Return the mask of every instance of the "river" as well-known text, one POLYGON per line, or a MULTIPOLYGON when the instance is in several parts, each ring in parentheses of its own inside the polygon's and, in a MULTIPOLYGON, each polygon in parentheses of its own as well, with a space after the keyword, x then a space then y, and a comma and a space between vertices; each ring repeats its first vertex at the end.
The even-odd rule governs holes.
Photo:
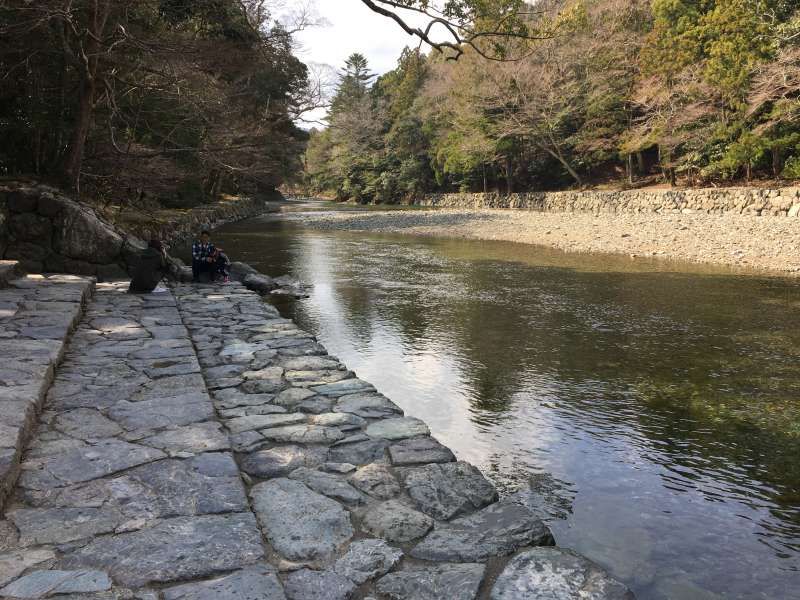
POLYGON ((519 244, 316 231, 274 215, 229 225, 214 234, 234 260, 244 260, 268 274, 290 273, 310 285, 309 298, 278 302, 281 311, 318 336, 329 351, 411 414, 424 420, 437 438, 483 471, 505 493, 530 484, 539 492, 558 545, 574 548, 607 568, 635 591, 639 600, 800 599, 800 284, 795 280, 611 256, 570 254, 519 244))

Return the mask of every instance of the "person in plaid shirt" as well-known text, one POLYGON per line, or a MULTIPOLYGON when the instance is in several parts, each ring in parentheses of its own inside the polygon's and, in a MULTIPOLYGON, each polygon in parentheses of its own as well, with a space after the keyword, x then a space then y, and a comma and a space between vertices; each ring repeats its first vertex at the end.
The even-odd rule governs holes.
POLYGON ((210 234, 207 230, 201 231, 200 239, 193 242, 192 247, 192 264, 193 282, 199 282, 201 273, 207 273, 210 280, 213 275, 215 259, 214 260, 215 248, 213 244, 210 240, 210 234))

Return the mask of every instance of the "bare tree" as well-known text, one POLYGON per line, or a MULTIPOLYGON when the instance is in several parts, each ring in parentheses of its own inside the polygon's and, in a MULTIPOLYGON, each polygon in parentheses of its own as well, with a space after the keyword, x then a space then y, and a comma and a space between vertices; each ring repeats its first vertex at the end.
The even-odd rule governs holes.
POLYGON ((544 18, 549 12, 546 8, 536 8, 524 0, 495 0, 488 2, 481 0, 444 0, 438 3, 427 0, 360 0, 370 10, 395 22, 408 34, 447 56, 448 60, 456 60, 464 54, 465 48, 469 47, 484 59, 501 61, 517 59, 525 54, 526 42, 552 37, 560 26, 558 17, 548 20, 544 18), (427 22, 424 26, 416 27, 411 24, 407 15, 421 15, 427 22))

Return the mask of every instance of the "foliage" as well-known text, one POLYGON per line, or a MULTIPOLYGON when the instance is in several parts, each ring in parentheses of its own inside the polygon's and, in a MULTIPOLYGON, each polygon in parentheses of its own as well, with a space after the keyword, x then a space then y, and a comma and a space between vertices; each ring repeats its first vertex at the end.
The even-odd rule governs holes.
POLYGON ((34 174, 109 200, 186 197, 190 203, 228 191, 271 189, 299 170, 305 135, 292 122, 308 86, 306 66, 293 55, 290 35, 267 12, 264 0, 135 0, 127 3, 110 0, 39 1, 11 0, 0 4, 0 125, 3 141, 0 151, 0 175, 34 174))
MULTIPOLYGON (((549 34, 523 38, 505 37, 503 52, 516 60, 496 62, 469 44, 461 44, 458 61, 448 60, 448 54, 404 50, 396 69, 363 86, 368 106, 358 106, 358 114, 372 118, 374 139, 356 144, 358 130, 342 131, 346 110, 331 114, 330 129, 314 133, 307 152, 307 184, 311 190, 364 201, 399 201, 432 191, 557 189, 603 182, 654 183, 660 180, 693 184, 773 177, 797 179, 800 156, 800 10, 789 0, 541 0, 525 19, 527 31, 549 34), (324 156, 335 157, 336 169, 325 163, 324 156)), ((479 2, 453 2, 450 18, 477 18, 479 2)), ((428 3, 408 1, 417 8, 428 3)))

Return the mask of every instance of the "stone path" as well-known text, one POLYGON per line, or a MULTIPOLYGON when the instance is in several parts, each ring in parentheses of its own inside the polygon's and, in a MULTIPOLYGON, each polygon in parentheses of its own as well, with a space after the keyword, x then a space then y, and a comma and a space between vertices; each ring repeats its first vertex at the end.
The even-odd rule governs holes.
POLYGON ((171 293, 131 296, 123 284, 100 284, 60 366, 0 530, 0 592, 1 598, 294 600, 343 599, 454 600, 532 598, 632 599, 629 591, 582 557, 551 547, 552 536, 520 494, 498 501, 495 489, 473 466, 459 461, 430 435, 427 428, 351 373, 310 336, 238 284, 222 286, 176 286, 171 293))
POLYGON ((92 294, 93 280, 63 275, 17 277, 15 262, 0 260, 0 305, 0 376, 0 507, 16 480, 22 451, 28 442, 38 413, 51 383, 56 365, 61 360, 66 340, 80 318, 84 302, 92 294))

